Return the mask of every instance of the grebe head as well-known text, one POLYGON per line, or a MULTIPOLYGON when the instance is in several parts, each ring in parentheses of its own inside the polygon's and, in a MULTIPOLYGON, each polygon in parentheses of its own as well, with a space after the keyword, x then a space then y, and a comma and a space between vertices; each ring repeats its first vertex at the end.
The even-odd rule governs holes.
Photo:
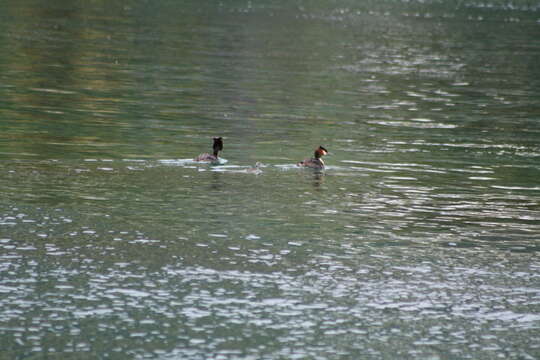
POLYGON ((216 156, 217 158, 218 152, 223 150, 223 144, 222 137, 214 137, 213 140, 213 146, 214 156, 216 156))
POLYGON ((315 150, 315 158, 321 158, 323 156, 328 154, 328 152, 324 147, 320 146, 315 150))

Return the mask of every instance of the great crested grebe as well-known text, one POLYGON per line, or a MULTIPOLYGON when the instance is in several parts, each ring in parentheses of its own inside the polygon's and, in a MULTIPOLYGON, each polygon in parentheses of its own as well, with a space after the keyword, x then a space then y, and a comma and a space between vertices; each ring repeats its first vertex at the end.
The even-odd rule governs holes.
POLYGON ((311 168, 320 169, 324 169, 325 165, 323 159, 322 161, 322 156, 323 156, 329 153, 328 152, 324 147, 320 146, 315 150, 313 158, 306 159, 296 164, 299 166, 307 167, 311 168))
POLYGON ((207 153, 201 154, 194 159, 194 161, 201 162, 215 162, 219 160, 218 153, 223 150, 223 141, 222 137, 214 137, 213 140, 213 153, 212 155, 207 153))

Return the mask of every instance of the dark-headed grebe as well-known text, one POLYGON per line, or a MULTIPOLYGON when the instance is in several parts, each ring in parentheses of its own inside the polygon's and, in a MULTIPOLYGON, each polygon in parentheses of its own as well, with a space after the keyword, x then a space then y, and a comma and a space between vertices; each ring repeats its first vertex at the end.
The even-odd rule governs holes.
POLYGON ((328 152, 324 147, 320 146, 315 150, 313 158, 306 159, 302 161, 297 164, 299 166, 308 167, 318 169, 324 169, 324 161, 322 160, 322 156, 326 155, 328 152))
POLYGON ((207 153, 201 154, 194 159, 194 161, 203 162, 215 162, 219 160, 218 153, 223 150, 223 142, 222 137, 214 137, 213 140, 213 155, 207 153))

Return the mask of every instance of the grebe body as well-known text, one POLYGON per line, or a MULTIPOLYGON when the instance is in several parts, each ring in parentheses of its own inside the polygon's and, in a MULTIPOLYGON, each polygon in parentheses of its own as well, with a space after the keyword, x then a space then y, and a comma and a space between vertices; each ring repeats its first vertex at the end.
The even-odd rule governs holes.
POLYGON ((314 155, 314 157, 306 159, 296 164, 299 166, 312 168, 317 169, 324 169, 325 165, 323 159, 322 161, 322 156, 323 156, 329 153, 328 152, 324 147, 320 146, 315 150, 314 155))
POLYGON ((211 154, 205 153, 201 154, 194 159, 194 161, 201 162, 218 162, 219 160, 219 155, 218 157, 219 151, 223 151, 223 141, 222 137, 214 137, 213 140, 213 154, 211 154))

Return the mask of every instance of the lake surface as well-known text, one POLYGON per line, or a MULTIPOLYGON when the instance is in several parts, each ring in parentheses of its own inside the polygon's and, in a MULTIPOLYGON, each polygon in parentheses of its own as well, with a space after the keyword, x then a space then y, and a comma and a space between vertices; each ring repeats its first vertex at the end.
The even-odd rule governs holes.
POLYGON ((540 348, 540 4, 533 1, 226 1, 32 1, 4 3, 0 24, 0 359, 539 359, 540 348), (294 166, 321 144, 330 151, 324 172, 315 172, 294 166), (223 162, 218 165, 197 164, 189 159, 211 150, 212 136, 224 136, 223 162))

